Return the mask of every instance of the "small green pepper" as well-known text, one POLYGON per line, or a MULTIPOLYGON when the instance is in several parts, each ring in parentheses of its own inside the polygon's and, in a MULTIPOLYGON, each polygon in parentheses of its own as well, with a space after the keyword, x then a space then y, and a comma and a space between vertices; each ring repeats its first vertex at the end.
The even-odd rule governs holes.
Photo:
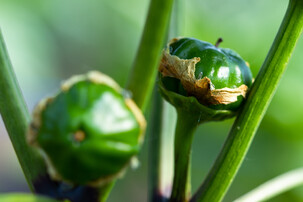
POLYGON ((74 76, 62 85, 61 90, 56 96, 41 101, 34 110, 33 120, 29 128, 28 136, 28 140, 30 144, 38 147, 42 153, 48 166, 48 170, 51 177, 56 180, 63 180, 75 184, 79 184, 97 186, 108 182, 121 175, 127 166, 138 153, 142 142, 145 128, 145 120, 141 112, 130 98, 124 98, 122 89, 109 77, 98 72, 91 72, 85 75, 74 76))
POLYGON ((218 109, 225 109, 236 110, 240 105, 248 89, 252 84, 252 74, 248 65, 237 53, 229 49, 217 47, 222 40, 220 38, 215 46, 209 43, 192 38, 181 38, 179 39, 174 39, 169 43, 167 48, 163 53, 162 61, 159 70, 162 74, 163 83, 168 89, 183 95, 196 97, 200 103, 211 108, 218 109))

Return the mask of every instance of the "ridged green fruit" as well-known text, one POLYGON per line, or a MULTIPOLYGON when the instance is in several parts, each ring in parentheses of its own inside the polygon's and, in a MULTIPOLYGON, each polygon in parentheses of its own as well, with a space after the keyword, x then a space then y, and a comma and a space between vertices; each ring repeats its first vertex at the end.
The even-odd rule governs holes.
POLYGON ((163 83, 168 88, 180 94, 188 96, 195 96, 201 104, 216 109, 226 109, 237 110, 246 94, 247 90, 251 87, 253 79, 248 63, 243 60, 237 53, 232 50, 218 47, 218 45, 213 45, 207 42, 192 38, 182 38, 178 39, 174 39, 169 43, 167 48, 163 54, 162 62, 159 69, 162 74, 163 83))
POLYGON ((143 139, 143 135, 145 128, 145 121, 143 115, 130 98, 124 98, 122 89, 110 78, 98 72, 91 72, 85 75, 75 76, 63 84, 60 92, 54 97, 43 100, 35 109, 33 120, 30 126, 28 137, 30 144, 37 146, 44 156, 48 166, 49 173, 53 179, 62 180, 75 184, 92 185, 98 185, 108 182, 121 175, 127 166, 138 153, 143 139))

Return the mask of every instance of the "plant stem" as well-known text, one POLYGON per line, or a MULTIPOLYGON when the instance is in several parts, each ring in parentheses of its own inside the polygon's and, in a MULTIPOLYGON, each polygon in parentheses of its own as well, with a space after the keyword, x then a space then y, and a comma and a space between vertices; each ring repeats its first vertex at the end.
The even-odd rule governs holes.
POLYGON ((302 32, 303 24, 303 0, 290 0, 290 2, 285 16, 278 33, 272 46, 251 89, 246 102, 239 114, 221 151, 216 161, 206 179, 192 199, 192 201, 210 201, 214 202, 222 200, 234 178, 246 154, 261 121, 278 86, 280 80, 285 70, 292 53, 299 38, 302 32))
POLYGON ((128 89, 133 93, 133 98, 137 105, 144 111, 148 101, 151 95, 154 84, 155 79, 161 51, 162 50, 164 41, 166 37, 167 28, 169 23, 172 6, 174 1, 172 0, 151 0, 148 14, 143 33, 136 57, 126 87, 128 89))
POLYGON ((12 193, 8 193, 0 194, 0 201, 5 202, 25 201, 28 202, 60 202, 60 201, 53 199, 38 195, 31 194, 27 193, 18 193, 14 192, 12 193))
POLYGON ((192 144, 193 136, 199 122, 199 114, 198 116, 179 109, 177 112, 177 122, 175 134, 174 155, 174 159, 175 165, 174 174, 173 187, 171 196, 170 201, 173 202, 182 202, 187 201, 188 195, 188 190, 190 190, 190 178, 189 174, 190 170, 191 148, 192 144))
MULTIPOLYGON (((173 172, 172 171, 173 166, 172 157, 173 148, 170 148, 170 145, 172 145, 174 133, 174 129, 176 120, 176 116, 175 109, 169 104, 165 102, 159 93, 158 88, 154 88, 153 103, 151 121, 151 126, 152 130, 150 134, 152 136, 149 145, 149 201, 158 201, 156 202, 165 201, 170 195, 169 188, 172 182, 171 175, 168 174, 173 172)), ((173 5, 169 29, 168 34, 168 38, 172 38, 178 36, 181 30, 180 19, 182 15, 181 10, 182 12, 181 3, 184 0, 175 0, 173 5)))
POLYGON ((255 202, 264 201, 274 197, 275 196, 298 186, 303 185, 303 168, 298 168, 300 169, 293 170, 276 177, 268 181, 254 189, 246 194, 235 200, 235 202, 255 202))
POLYGON ((33 181, 42 173, 46 172, 43 160, 41 159, 33 149, 28 146, 25 136, 29 122, 30 122, 30 117, 24 100, 15 75, 4 43, 4 40, 0 30, 0 99, 0 112, 17 156, 28 184, 31 190, 34 191, 33 181))
POLYGON ((174 108, 168 103, 163 100, 158 91, 159 90, 155 88, 153 96, 153 103, 151 120, 150 125, 151 130, 150 135, 151 135, 149 143, 149 184, 148 182, 149 190, 149 202, 164 202, 171 195, 170 191, 172 184, 173 160, 173 138, 175 129, 176 119, 176 113, 174 108))
POLYGON ((184 5, 185 1, 183 0, 174 0, 173 9, 172 11, 170 25, 168 34, 168 38, 170 39, 175 37, 179 37, 178 36, 183 33, 182 32, 184 25, 183 21, 184 17, 184 5))
POLYGON ((104 185, 99 188, 100 197, 99 200, 101 202, 106 202, 111 191, 114 186, 116 181, 115 180, 111 182, 108 182, 110 183, 104 185))
POLYGON ((161 147, 162 143, 163 127, 164 127, 163 120, 164 107, 163 105, 164 103, 156 88, 153 95, 153 102, 151 118, 151 129, 150 134, 152 137, 149 143, 149 168, 148 172, 149 176, 148 184, 149 188, 149 201, 164 201, 164 197, 161 188, 161 179, 162 175, 161 166, 161 154, 163 154, 163 148, 161 147))

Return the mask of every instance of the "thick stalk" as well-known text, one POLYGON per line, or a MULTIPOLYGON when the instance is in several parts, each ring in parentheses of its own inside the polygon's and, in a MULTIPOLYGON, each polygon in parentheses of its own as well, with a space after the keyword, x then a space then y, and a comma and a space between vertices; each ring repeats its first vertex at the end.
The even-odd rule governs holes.
MULTIPOLYGON (((152 202, 156 201, 158 202, 165 201, 170 194, 169 187, 172 186, 172 181, 171 176, 167 173, 172 173, 173 164, 172 159, 172 155, 173 149, 169 146, 173 144, 174 129, 174 125, 176 121, 176 115, 175 110, 170 104, 166 103, 160 95, 156 84, 156 88, 154 89, 151 122, 151 141, 149 141, 149 193, 149 201, 152 202)), ((167 34, 169 38, 177 37, 180 33, 181 29, 181 25, 180 21, 182 14, 183 9, 181 4, 184 0, 175 0, 173 6, 169 29, 167 34)), ((164 46, 166 45, 164 42, 164 46)))
POLYGON ((184 26, 184 21, 183 23, 184 15, 184 7, 185 1, 183 0, 174 0, 173 9, 172 11, 170 24, 168 34, 168 38, 171 39, 178 36, 182 35, 183 30, 184 26))
POLYGON ((99 202, 106 202, 111 191, 114 186, 116 181, 111 181, 113 182, 109 182, 109 183, 104 185, 99 188, 99 193, 100 197, 99 198, 99 202))
POLYGON ((192 114, 187 111, 178 110, 177 114, 177 122, 175 134, 174 155, 174 164, 175 162, 174 172, 173 187, 171 196, 170 201, 173 202, 182 202, 187 201, 188 197, 188 191, 190 188, 190 175, 189 177, 190 167, 191 151, 193 136, 199 122, 199 116, 192 114))
POLYGON ((40 175, 45 173, 45 168, 44 163, 34 150, 27 145, 25 136, 29 122, 30 122, 30 117, 23 97, 20 89, 9 58, 4 42, 1 32, 0 33, 0 100, 0 112, 6 128, 15 151, 18 159, 21 166, 26 179, 29 186, 32 191, 34 190, 33 181, 40 175))
POLYGON ((39 195, 30 194, 26 193, 1 193, 0 196, 0 201, 5 202, 14 202, 18 201, 27 202, 60 202, 60 201, 49 198, 44 197, 39 195))
POLYGON ((142 37, 132 69, 131 73, 127 82, 126 89, 130 90, 133 94, 133 98, 139 107, 144 111, 144 110, 151 95, 155 80, 161 52, 166 35, 167 29, 169 23, 171 10, 172 10, 173 0, 151 0, 150 6, 142 37))
POLYGON ((163 156, 162 139, 162 135, 163 135, 162 131, 164 126, 163 122, 164 112, 164 103, 157 89, 155 89, 153 95, 153 102, 151 118, 151 129, 150 134, 152 137, 149 143, 149 168, 148 172, 149 176, 148 184, 149 188, 149 202, 158 201, 165 201, 161 188, 161 180, 162 176, 161 163, 161 153, 163 156))
POLYGON ((290 2, 285 16, 273 44, 248 96, 247 100, 239 115, 234 123, 229 135, 216 161, 206 179, 192 199, 192 201, 214 202, 221 201, 226 193, 234 178, 246 154, 261 121, 276 90, 280 80, 285 70, 297 42, 302 32, 303 24, 303 0, 290 0, 290 2))

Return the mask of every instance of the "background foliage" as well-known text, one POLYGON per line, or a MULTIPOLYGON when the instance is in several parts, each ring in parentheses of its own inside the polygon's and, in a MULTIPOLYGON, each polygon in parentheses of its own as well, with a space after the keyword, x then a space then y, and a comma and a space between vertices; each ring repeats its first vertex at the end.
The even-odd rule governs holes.
MULTIPOLYGON (((111 76, 124 86, 131 65, 139 42, 149 1, 129 0, 104 1, 90 0, 85 1, 77 0, 54 0, 50 1, 42 0, 0 0, 0 24, 15 71, 30 110, 43 97, 53 93, 58 89, 60 82, 74 74, 80 74, 94 69, 99 70, 111 76)), ((303 121, 301 117, 303 113, 303 83, 302 79, 303 71, 303 40, 300 40, 286 73, 263 121, 246 159, 225 200, 229 201, 246 192, 268 179, 294 168, 303 166, 303 121)), ((184 18, 181 22, 183 36, 190 36, 215 43, 218 37, 223 37, 222 47, 228 47, 235 50, 250 63, 254 75, 256 75, 271 45, 287 7, 288 0, 251 1, 247 0, 214 1, 188 0, 184 3, 184 18)), ((232 120, 221 123, 210 123, 200 127, 194 139, 192 172, 193 178, 193 190, 198 186, 209 169, 219 150, 229 130, 232 120)), ((0 192, 17 191, 29 191, 2 122, 0 126, 0 192)), ((146 201, 147 195, 147 160, 146 147, 149 141, 154 141, 146 136, 145 148, 141 154, 141 165, 138 170, 128 172, 124 180, 119 180, 110 196, 109 201, 119 201, 126 198, 130 201, 146 201)), ((297 188, 271 200, 274 201, 303 201, 303 188, 297 188)))

